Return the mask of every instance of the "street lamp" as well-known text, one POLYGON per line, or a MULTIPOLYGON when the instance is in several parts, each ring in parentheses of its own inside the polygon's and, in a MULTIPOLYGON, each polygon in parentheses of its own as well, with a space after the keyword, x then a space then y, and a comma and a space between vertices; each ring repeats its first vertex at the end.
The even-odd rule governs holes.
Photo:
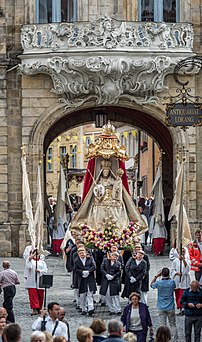
POLYGON ((100 109, 101 110, 96 111, 95 114, 95 126, 96 128, 100 128, 104 126, 106 124, 107 124, 108 117, 107 113, 100 109))

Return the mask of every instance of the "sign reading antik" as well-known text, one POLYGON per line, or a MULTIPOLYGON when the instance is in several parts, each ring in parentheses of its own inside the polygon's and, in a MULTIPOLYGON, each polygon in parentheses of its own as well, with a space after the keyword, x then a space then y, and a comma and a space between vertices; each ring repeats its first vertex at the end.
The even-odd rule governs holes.
POLYGON ((167 117, 166 118, 169 125, 176 126, 198 126, 202 125, 202 118, 201 107, 197 106, 197 107, 193 104, 192 103, 188 103, 185 105, 181 103, 177 103, 172 106, 173 107, 169 106, 168 105, 166 113, 167 117))

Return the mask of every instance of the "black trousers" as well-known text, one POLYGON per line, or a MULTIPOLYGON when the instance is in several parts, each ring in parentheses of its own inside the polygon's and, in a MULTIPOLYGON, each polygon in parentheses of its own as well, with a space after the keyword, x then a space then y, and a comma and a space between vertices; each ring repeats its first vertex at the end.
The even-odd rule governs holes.
POLYGON ((11 285, 13 286, 8 286, 4 288, 3 289, 4 295, 4 299, 3 306, 7 311, 8 315, 7 320, 12 323, 16 322, 15 321, 13 310, 13 299, 16 293, 16 289, 15 285, 11 285))
POLYGON ((201 336, 202 322, 202 316, 185 316, 185 338, 186 342, 191 342, 192 325, 194 328, 194 340, 195 342, 199 342, 201 341, 200 336, 201 336))

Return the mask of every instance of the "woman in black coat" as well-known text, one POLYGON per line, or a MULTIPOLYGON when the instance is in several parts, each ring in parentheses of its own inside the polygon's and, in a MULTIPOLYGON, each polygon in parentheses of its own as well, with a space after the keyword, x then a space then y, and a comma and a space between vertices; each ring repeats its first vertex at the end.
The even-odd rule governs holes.
POLYGON ((100 292, 101 295, 105 296, 106 299, 106 303, 109 309, 111 315, 117 314, 121 314, 121 307, 119 301, 120 280, 121 274, 121 262, 117 261, 119 254, 116 252, 110 254, 109 258, 104 258, 104 259, 101 266, 101 272, 103 276, 101 285, 100 292))
POLYGON ((132 292, 136 292, 140 293, 141 289, 142 280, 146 274, 147 264, 145 260, 143 260, 144 255, 144 251, 139 251, 137 254, 133 253, 132 257, 129 259, 125 267, 126 277, 124 288, 122 295, 123 299, 125 297, 129 298, 129 297, 132 292))

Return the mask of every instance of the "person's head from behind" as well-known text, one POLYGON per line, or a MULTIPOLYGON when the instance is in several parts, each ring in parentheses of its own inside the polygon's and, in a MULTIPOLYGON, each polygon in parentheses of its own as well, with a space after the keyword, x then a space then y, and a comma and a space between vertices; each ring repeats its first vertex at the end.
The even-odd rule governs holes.
POLYGON ((21 329, 19 325, 15 323, 11 323, 7 325, 6 325, 3 331, 3 337, 5 342, 17 342, 21 340, 21 329))
POLYGON ((168 268, 166 267, 164 268, 163 268, 161 273, 162 275, 162 277, 167 278, 169 278, 170 272, 168 268))
POLYGON ((66 338, 63 336, 55 336, 53 340, 53 342, 67 342, 66 338))
POLYGON ((199 291, 200 285, 198 281, 197 280, 193 280, 190 285, 190 287, 192 292, 196 292, 199 291))
POLYGON ((59 317, 60 322, 61 321, 65 318, 66 312, 66 310, 62 307, 60 307, 59 314, 58 319, 59 317))
POLYGON ((6 260, 4 260, 2 264, 2 267, 5 269, 9 269, 10 267, 10 262, 6 260))
POLYGON ((157 329, 156 336, 156 342, 169 342, 171 339, 171 334, 170 329, 166 326, 161 326, 157 329))
POLYGON ((98 318, 99 319, 94 319, 91 325, 90 326, 90 327, 95 334, 98 335, 104 333, 106 330, 106 325, 104 321, 102 319, 98 318))
POLYGON ((40 331, 35 331, 31 334, 30 341, 31 342, 46 342, 46 337, 44 333, 40 331))
POLYGON ((122 322, 118 321, 113 319, 114 320, 110 320, 108 324, 108 331, 109 335, 113 335, 122 336, 123 329, 123 325, 122 322))
POLYGON ((44 333, 46 340, 44 341, 49 342, 53 342, 53 337, 50 332, 46 331, 42 332, 44 333))
POLYGON ((77 340, 80 342, 92 342, 93 340, 93 333, 92 329, 84 326, 80 326, 77 331, 77 340))
POLYGON ((128 342, 136 342, 137 340, 136 335, 134 333, 130 332, 127 333, 123 335, 123 339, 128 342))
POLYGON ((56 302, 50 302, 47 307, 49 315, 51 318, 52 319, 54 320, 59 317, 60 309, 59 304, 56 302))

